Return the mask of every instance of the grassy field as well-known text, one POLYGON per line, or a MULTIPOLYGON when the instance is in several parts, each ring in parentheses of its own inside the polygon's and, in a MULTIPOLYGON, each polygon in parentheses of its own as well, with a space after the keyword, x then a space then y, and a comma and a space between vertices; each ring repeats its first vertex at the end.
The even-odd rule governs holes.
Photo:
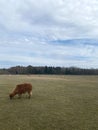
POLYGON ((98 130, 98 76, 65 76, 39 75, 29 75, 31 76, 26 75, 22 76, 2 75, 0 77, 0 130, 98 130), (24 83, 25 82, 30 82, 33 86, 33 94, 31 99, 27 99, 28 94, 24 94, 21 99, 19 99, 16 95, 13 100, 9 100, 9 94, 15 87, 15 85, 20 83, 24 83))

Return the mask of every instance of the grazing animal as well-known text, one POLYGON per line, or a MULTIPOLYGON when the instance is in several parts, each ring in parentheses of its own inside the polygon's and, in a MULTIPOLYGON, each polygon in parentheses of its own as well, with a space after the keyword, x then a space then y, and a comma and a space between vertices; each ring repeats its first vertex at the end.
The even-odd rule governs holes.
POLYGON ((29 99, 31 97, 32 93, 32 85, 29 83, 25 83, 23 84, 18 84, 15 89, 14 89, 12 93, 9 94, 10 99, 12 99, 14 96, 18 94, 19 95, 19 99, 20 98, 22 94, 27 92, 29 95, 29 99))

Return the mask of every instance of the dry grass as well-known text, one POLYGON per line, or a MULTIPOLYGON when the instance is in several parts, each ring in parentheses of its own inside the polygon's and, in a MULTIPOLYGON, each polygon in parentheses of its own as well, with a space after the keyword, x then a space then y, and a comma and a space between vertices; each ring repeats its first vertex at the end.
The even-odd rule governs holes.
POLYGON ((1 75, 0 78, 0 130, 12 130, 10 129, 17 130, 97 130, 98 128, 98 80, 98 76, 64 76, 48 75, 32 75, 28 76, 28 75, 21 76, 9 75, 10 76, 5 75, 1 75), (16 84, 21 83, 25 83, 23 82, 28 82, 32 83, 33 87, 33 94, 31 99, 29 100, 26 95, 22 95, 24 96, 20 99, 18 99, 17 96, 12 100, 9 99, 8 95, 12 90, 15 86, 16 84))

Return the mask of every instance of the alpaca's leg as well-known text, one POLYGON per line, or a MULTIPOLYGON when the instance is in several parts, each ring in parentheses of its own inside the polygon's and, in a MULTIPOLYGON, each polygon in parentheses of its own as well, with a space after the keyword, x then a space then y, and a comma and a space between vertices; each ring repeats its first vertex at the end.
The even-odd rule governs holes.
POLYGON ((21 94, 18 94, 18 98, 21 98, 21 94))
POLYGON ((29 96, 29 99, 32 95, 32 91, 28 92, 29 96))

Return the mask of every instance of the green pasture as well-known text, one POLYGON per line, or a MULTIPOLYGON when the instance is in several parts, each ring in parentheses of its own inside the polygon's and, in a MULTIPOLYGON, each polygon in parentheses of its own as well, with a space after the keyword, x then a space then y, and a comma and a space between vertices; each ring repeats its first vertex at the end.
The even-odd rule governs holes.
POLYGON ((98 76, 69 76, 43 75, 16 75, 18 76, 12 75, 0 75, 0 130, 98 130, 98 76), (25 83, 26 82, 31 83, 33 87, 32 99, 28 99, 28 95, 26 94, 22 95, 22 99, 18 99, 18 96, 15 96, 14 99, 10 100, 9 97, 9 93, 14 89, 17 84, 21 83, 25 83))

